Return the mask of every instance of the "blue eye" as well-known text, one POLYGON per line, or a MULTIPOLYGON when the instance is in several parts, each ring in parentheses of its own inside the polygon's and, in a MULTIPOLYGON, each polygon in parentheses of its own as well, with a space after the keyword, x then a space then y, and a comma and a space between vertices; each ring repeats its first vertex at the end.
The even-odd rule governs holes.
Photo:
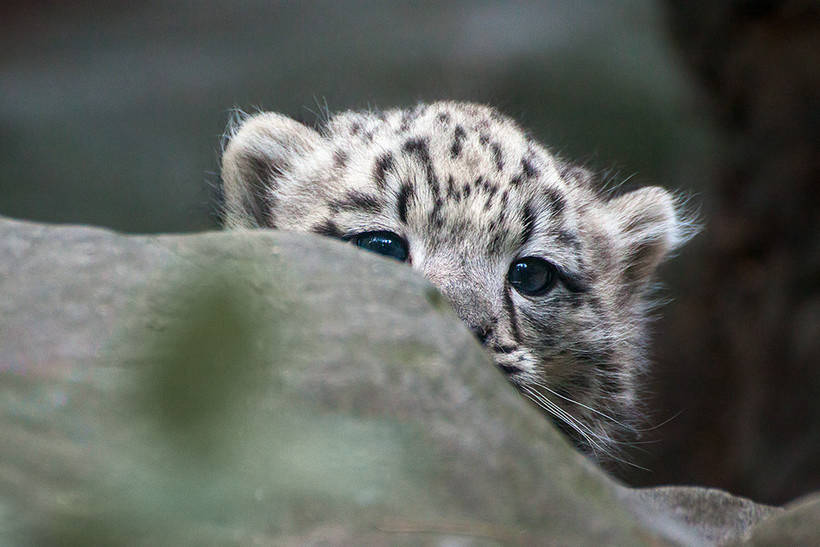
POLYGON ((407 242, 402 238, 394 233, 386 231, 377 231, 359 234, 351 238, 352 242, 359 247, 380 254, 391 257, 403 262, 407 260, 409 254, 407 242))
POLYGON ((539 296, 545 294, 554 286, 557 279, 556 270, 554 266, 545 260, 534 257, 526 257, 512 263, 507 275, 509 283, 520 293, 527 296, 539 296))

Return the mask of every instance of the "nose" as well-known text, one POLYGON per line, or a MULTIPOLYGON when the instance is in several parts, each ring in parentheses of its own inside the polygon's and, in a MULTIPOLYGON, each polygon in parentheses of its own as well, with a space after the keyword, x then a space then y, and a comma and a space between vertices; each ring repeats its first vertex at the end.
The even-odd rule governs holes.
POLYGON ((488 298, 471 287, 467 287, 459 283, 444 283, 439 285, 439 289, 452 306, 454 310, 482 345, 486 345, 493 334, 494 315, 492 311, 492 304, 488 298))

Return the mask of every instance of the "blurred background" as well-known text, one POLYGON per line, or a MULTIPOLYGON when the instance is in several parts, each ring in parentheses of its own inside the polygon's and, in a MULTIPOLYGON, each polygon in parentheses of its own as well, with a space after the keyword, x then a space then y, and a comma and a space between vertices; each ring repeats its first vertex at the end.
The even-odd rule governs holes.
POLYGON ((687 484, 717 486, 762 502, 781 503, 820 487, 820 177, 820 8, 815 1, 556 0, 532 2, 335 2, 212 1, 108 2, 5 1, 0 21, 0 214, 39 221, 92 224, 137 233, 196 231, 218 228, 214 205, 221 137, 232 108, 275 110, 314 124, 322 111, 405 105, 442 98, 488 102, 516 119, 553 150, 595 169, 610 181, 660 185, 683 193, 700 212, 706 229, 661 272, 668 302, 655 326, 654 368, 647 385, 655 425, 627 458, 647 470, 625 465, 614 472, 632 485, 687 484))

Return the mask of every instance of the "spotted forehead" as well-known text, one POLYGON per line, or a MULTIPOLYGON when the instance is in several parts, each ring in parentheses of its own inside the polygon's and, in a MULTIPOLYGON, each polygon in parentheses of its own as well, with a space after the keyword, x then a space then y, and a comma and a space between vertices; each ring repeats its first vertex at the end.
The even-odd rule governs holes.
POLYGON ((432 106, 423 105, 411 110, 400 110, 381 113, 345 113, 329 121, 327 135, 336 148, 334 155, 337 164, 350 162, 354 165, 341 175, 358 189, 357 202, 375 211, 379 201, 392 198, 397 219, 407 227, 423 230, 431 241, 451 245, 465 240, 465 234, 469 233, 471 240, 482 240, 490 252, 518 245, 530 236, 541 211, 558 218, 567 207, 566 188, 557 163, 548 152, 530 138, 512 121, 491 108, 475 105, 445 103, 432 106), (373 199, 365 199, 366 192, 373 192, 373 199))

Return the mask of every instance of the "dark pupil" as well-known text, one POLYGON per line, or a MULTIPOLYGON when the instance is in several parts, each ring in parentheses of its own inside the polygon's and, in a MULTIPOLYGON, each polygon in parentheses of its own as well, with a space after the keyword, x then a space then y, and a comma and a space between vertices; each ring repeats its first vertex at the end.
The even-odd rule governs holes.
POLYGON ((380 254, 394 258, 400 261, 405 261, 408 255, 406 245, 403 239, 397 235, 390 232, 374 232, 360 235, 355 238, 355 244, 360 247, 380 254))
POLYGON ((525 258, 512 264, 508 274, 508 280, 513 287, 520 292, 527 295, 540 295, 550 289, 554 281, 554 272, 552 266, 547 262, 543 260, 535 258, 525 258))

